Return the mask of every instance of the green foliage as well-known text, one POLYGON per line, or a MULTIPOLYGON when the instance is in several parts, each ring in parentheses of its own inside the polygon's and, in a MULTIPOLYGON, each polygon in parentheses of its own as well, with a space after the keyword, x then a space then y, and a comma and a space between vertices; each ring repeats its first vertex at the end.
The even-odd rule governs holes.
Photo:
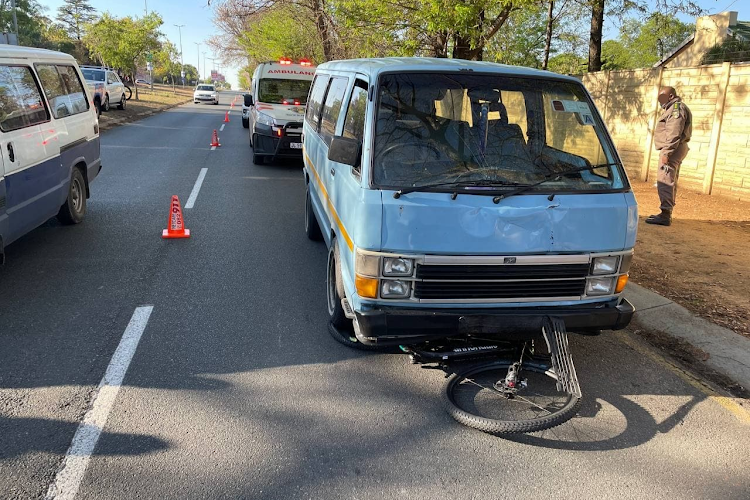
POLYGON ((618 39, 602 42, 602 55, 603 69, 631 69, 649 67, 654 65, 686 39, 695 29, 693 25, 683 23, 674 17, 661 14, 655 12, 643 22, 634 18, 626 19, 621 27, 618 39))
MULTIPOLYGON (((158 51, 161 46, 159 38, 161 34, 158 30, 163 23, 161 17, 156 13, 152 12, 146 16, 139 18, 128 17, 116 18, 106 13, 95 23, 90 25, 84 38, 84 42, 91 52, 106 65, 123 70, 135 79, 138 65, 145 64, 145 54, 150 51, 158 51)), ((138 88, 135 86, 135 98, 138 99, 138 88)))
POLYGON ((506 64, 539 68, 542 62, 545 42, 546 24, 546 15, 545 8, 541 3, 512 13, 505 26, 486 46, 484 59, 490 61, 506 64), (524 36, 519 36, 520 32, 524 36))
POLYGON ((548 70, 551 71, 562 74, 568 74, 579 75, 586 71, 587 62, 587 58, 574 53, 566 52, 550 57, 548 64, 548 70))
POLYGON ((161 46, 159 38, 161 34, 157 29, 163 24, 160 16, 152 12, 147 16, 140 18, 127 17, 115 18, 106 13, 102 16, 100 20, 90 26, 84 41, 92 53, 97 55, 105 64, 132 72, 134 75, 137 65, 145 62, 145 54, 149 51, 157 51, 161 46))
POLYGON ((733 62, 733 63, 750 61, 750 42, 742 41, 732 37, 725 40, 720 44, 715 45, 704 54, 701 60, 701 64, 716 64, 726 62, 733 62))
POLYGON ((90 5, 87 0, 64 0, 64 4, 59 7, 57 19, 64 27, 69 35, 80 41, 85 33, 85 26, 95 21, 97 17, 95 8, 90 5))
POLYGON ((288 57, 294 60, 306 58, 316 61, 323 61, 323 55, 322 44, 315 40, 315 26, 313 20, 303 15, 303 11, 295 3, 267 11, 242 34, 238 41, 247 53, 249 60, 260 62, 271 60, 277 60, 282 57, 288 57))

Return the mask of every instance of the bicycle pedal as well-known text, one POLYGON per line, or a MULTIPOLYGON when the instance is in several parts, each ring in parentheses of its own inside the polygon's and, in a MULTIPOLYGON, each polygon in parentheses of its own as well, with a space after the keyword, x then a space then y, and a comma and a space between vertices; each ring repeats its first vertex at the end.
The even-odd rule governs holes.
POLYGON ((552 367, 557 377, 557 390, 566 392, 579 398, 582 396, 579 383, 569 348, 568 337, 564 321, 558 318, 551 318, 549 317, 545 319, 542 329, 542 332, 548 347, 550 354, 552 363, 552 367))

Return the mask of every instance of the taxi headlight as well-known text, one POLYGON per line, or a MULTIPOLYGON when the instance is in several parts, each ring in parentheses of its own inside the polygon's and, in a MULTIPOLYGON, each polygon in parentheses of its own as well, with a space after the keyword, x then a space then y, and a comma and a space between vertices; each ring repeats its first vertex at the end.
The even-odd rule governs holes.
POLYGON ((408 281, 398 280, 382 280, 380 290, 382 298, 407 298, 410 294, 410 284, 408 281))
POLYGON ((613 293, 614 283, 614 278, 608 278, 588 278, 586 286, 586 296, 594 296, 609 295, 613 293))
POLYGON ((267 126, 271 128, 274 124, 274 118, 269 115, 259 112, 257 114, 257 122, 267 126))
POLYGON ((413 259, 398 257, 384 257, 383 262, 383 276, 412 276, 414 266, 413 259))
POLYGON ((614 274, 618 271, 619 256, 609 256, 607 257, 597 257, 592 260, 591 275, 599 275, 614 274))

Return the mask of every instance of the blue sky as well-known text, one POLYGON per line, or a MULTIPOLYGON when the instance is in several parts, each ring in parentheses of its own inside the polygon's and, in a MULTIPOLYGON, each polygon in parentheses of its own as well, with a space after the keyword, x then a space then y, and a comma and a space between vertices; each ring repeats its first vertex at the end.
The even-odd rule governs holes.
MULTIPOLYGON (((173 25, 186 25, 182 29, 182 44, 185 64, 191 64, 198 67, 198 48, 194 43, 200 43, 200 70, 202 75, 206 75, 206 69, 211 70, 213 64, 209 58, 213 55, 204 41, 215 33, 216 29, 212 23, 212 8, 207 6, 207 0, 145 0, 149 12, 156 11, 161 15, 164 22, 161 28, 162 34, 179 48, 179 29, 173 25), (206 68, 202 52, 206 52, 206 68)), ((144 0, 129 0, 117 2, 110 0, 89 0, 90 4, 100 12, 109 12, 116 16, 142 16, 145 12, 144 0)), ((55 18, 58 6, 63 5, 63 0, 40 0, 40 4, 48 8, 47 16, 55 18)), ((222 71, 235 89, 238 85, 237 76, 238 67, 222 67, 222 71)))
MULTIPOLYGON (((204 42, 217 30, 212 23, 212 8, 208 7, 206 0, 133 0, 117 2, 110 0, 88 0, 100 12, 109 12, 116 16, 124 16, 128 15, 141 16, 145 13, 146 1, 149 11, 156 11, 161 14, 164 24, 161 29, 165 36, 179 48, 179 32, 175 24, 184 24, 182 31, 182 43, 184 55, 184 63, 200 67, 202 76, 214 66, 209 58, 213 56, 204 42), (194 43, 200 43, 200 64, 198 64, 198 48, 194 43), (202 52, 206 52, 205 65, 202 52)), ((740 10, 747 0, 696 0, 697 4, 711 14, 727 10, 738 10, 740 20, 750 19, 750 9, 740 10)), ((222 67, 222 71, 235 88, 238 86, 237 74, 239 67, 222 67)), ((49 8, 48 15, 54 17, 58 8, 64 2, 60 0, 40 0, 41 4, 49 8)), ((612 22, 605 19, 605 38, 617 37, 617 28, 612 22)), ((680 14, 679 18, 684 22, 694 24, 695 18, 680 14)))

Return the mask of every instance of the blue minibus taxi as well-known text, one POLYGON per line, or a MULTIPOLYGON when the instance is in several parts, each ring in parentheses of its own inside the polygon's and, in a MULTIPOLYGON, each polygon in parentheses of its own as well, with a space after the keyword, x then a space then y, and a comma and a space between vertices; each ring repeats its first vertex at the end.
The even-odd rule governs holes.
POLYGON ((322 240, 328 245, 327 302, 331 329, 363 345, 406 345, 459 335, 521 340, 538 336, 545 317, 561 319, 568 331, 587 334, 626 327, 635 308, 622 297, 636 239, 637 205, 619 156, 592 99, 578 79, 548 72, 484 62, 423 58, 379 58, 329 62, 318 66, 309 96, 303 128, 306 193, 305 226, 308 238, 322 240))

